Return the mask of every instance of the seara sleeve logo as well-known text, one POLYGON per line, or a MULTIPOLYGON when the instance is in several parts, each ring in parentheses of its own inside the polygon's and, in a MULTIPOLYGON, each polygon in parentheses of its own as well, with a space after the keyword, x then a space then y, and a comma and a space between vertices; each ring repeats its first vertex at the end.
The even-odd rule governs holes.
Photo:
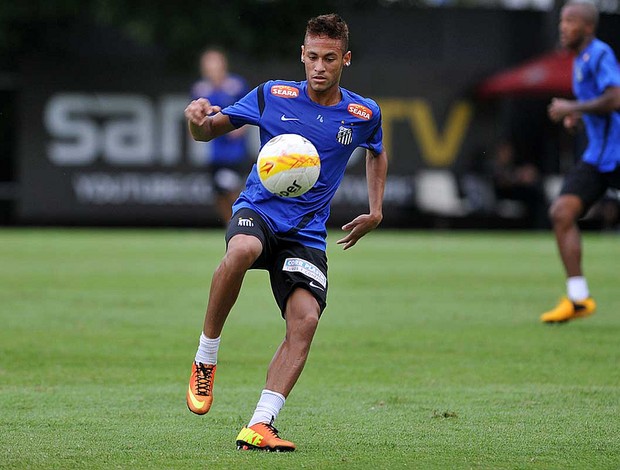
POLYGON ((284 85, 275 85, 271 87, 271 94, 278 97, 285 98, 297 98, 299 95, 299 89, 295 87, 284 85))

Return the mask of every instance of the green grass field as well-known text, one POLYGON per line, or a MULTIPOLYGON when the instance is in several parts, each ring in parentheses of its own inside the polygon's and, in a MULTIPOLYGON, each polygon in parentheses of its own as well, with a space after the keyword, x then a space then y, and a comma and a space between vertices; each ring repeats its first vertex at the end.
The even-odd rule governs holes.
POLYGON ((249 419, 264 383, 266 367, 285 327, 274 304, 265 272, 250 272, 223 334, 213 408, 204 418, 192 415, 185 407, 185 390, 201 327, 211 274, 224 252, 223 234, 219 231, 130 230, 68 230, 5 229, 0 232, 0 468, 88 468, 329 469, 468 468, 501 469, 545 468, 620 469, 620 239, 591 233, 585 237, 585 268, 600 309, 594 317, 559 326, 540 325, 537 317, 564 292, 563 276, 551 234, 376 231, 346 253, 334 244, 340 233, 330 233, 330 296, 305 370, 276 423, 283 437, 295 441, 299 450, 290 454, 238 452, 233 444, 238 431, 249 419))

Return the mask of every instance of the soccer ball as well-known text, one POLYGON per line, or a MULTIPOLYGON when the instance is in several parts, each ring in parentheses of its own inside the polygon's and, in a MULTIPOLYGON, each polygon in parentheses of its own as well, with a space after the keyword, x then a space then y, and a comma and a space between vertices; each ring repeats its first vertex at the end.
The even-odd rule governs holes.
POLYGON ((308 139, 296 134, 282 134, 272 138, 262 148, 258 155, 257 164, 258 175, 263 186, 272 193, 284 197, 297 197, 309 191, 317 181, 320 173, 320 158, 314 145, 308 139))

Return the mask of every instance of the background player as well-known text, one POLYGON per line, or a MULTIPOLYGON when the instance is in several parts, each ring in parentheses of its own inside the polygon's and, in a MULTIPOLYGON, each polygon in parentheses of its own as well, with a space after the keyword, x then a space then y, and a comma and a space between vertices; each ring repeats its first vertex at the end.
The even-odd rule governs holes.
POLYGON ((583 119, 588 137, 588 145, 580 161, 566 177, 560 195, 549 210, 560 254, 567 277, 567 296, 553 309, 543 314, 540 319, 545 323, 562 322, 591 315, 595 312, 596 305, 590 294, 581 266, 581 240, 577 221, 597 200, 601 198, 609 187, 620 188, 620 111, 620 72, 614 53, 609 46, 595 37, 598 20, 598 12, 594 4, 583 1, 571 1, 562 8, 559 28, 561 44, 577 54, 573 67, 573 91, 578 100, 553 99, 547 110, 552 121, 563 121, 566 128, 573 128, 577 123, 579 118, 583 119))
POLYGON ((266 384, 252 417, 237 438, 238 449, 295 450, 295 444, 280 438, 273 424, 286 399, 302 372, 320 316, 326 305, 327 291, 326 224, 329 214, 329 205, 343 177, 348 159, 355 148, 361 146, 367 149, 366 169, 368 183, 369 211, 343 226, 349 233, 337 242, 347 249, 380 223, 388 157, 383 147, 380 110, 376 103, 339 86, 342 70, 351 63, 351 53, 348 49, 348 26, 338 15, 332 14, 309 19, 301 51, 306 77, 303 82, 271 81, 260 85, 237 103, 223 109, 204 99, 195 100, 185 109, 191 133, 196 140, 209 140, 246 124, 259 125, 262 146, 275 135, 286 133, 301 134, 315 145, 321 158, 321 172, 318 182, 309 192, 296 198, 281 198, 270 193, 260 184, 255 165, 250 174, 245 188, 233 208, 234 214, 226 234, 227 252, 213 275, 203 331, 193 366, 187 396, 188 409, 198 414, 206 413, 211 405, 220 336, 224 323, 238 295, 246 270, 253 268, 269 270, 272 291, 286 323, 286 333, 268 368, 266 384))
MULTIPOLYGON (((245 129, 238 129, 216 139, 211 143, 210 156, 208 167, 216 195, 216 210, 221 221, 225 226, 229 221, 232 214, 232 205, 240 193, 245 178, 249 169, 249 162, 245 129)), ((227 57, 223 50, 213 47, 205 50, 200 56, 200 67, 201 79, 193 84, 191 91, 192 99, 204 98, 223 107, 231 105, 237 101, 249 91, 246 82, 241 76, 229 73, 227 57)))

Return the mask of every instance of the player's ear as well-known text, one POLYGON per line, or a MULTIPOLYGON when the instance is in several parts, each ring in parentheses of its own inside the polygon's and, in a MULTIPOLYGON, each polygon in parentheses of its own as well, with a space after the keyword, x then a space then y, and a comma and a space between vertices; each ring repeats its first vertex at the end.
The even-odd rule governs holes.
POLYGON ((347 51, 344 55, 343 58, 344 66, 348 67, 349 66, 351 65, 351 58, 352 56, 351 51, 347 51))
POLYGON ((304 63, 304 46, 302 43, 301 48, 301 62, 304 63))

